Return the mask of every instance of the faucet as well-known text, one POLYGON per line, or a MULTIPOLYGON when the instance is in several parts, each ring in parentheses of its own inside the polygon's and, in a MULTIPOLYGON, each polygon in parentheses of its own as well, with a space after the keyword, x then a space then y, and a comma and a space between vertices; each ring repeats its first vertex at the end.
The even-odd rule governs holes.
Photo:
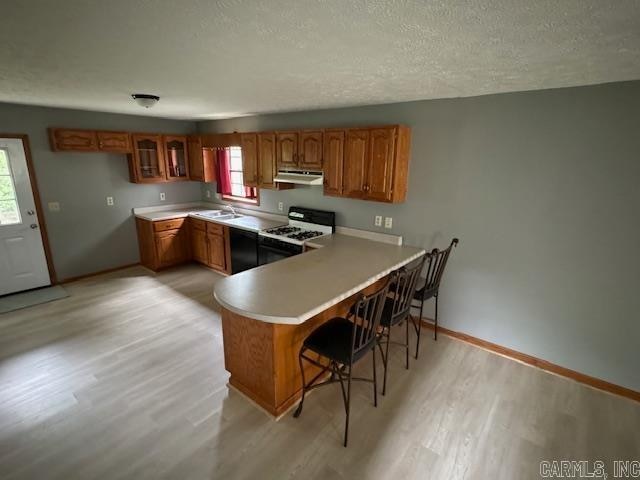
POLYGON ((230 204, 225 206, 231 211, 234 216, 238 215, 237 214, 234 207, 230 204))

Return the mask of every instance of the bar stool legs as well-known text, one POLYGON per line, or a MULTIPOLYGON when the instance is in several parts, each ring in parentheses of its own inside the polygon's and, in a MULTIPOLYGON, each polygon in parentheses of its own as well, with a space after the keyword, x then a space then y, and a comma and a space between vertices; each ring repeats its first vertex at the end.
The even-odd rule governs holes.
POLYGON ((435 310, 434 329, 434 340, 437 341, 438 320, 438 296, 436 293, 435 298, 435 310))
MULTIPOLYGON (((380 341, 378 341, 378 345, 383 362, 384 370, 382 395, 384 396, 386 393, 389 347, 391 343, 390 336, 390 327, 385 327, 380 335, 380 341), (383 344, 385 344, 383 349, 383 344)), ((393 342, 399 345, 405 347, 405 351, 406 369, 409 370, 409 317, 405 321, 405 343, 393 342)))

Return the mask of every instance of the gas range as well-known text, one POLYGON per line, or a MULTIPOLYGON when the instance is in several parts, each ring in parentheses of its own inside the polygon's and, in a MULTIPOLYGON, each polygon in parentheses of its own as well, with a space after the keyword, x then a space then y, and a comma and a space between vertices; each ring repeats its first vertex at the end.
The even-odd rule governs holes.
POLYGON ((258 244, 259 264, 264 265, 284 258, 302 253, 304 242, 308 240, 333 233, 335 226, 335 213, 298 207, 290 207, 288 216, 289 220, 289 225, 272 228, 259 232, 258 244))
POLYGON ((307 229, 295 226, 288 226, 284 227, 278 227, 259 232, 260 236, 276 239, 282 241, 302 245, 306 239, 307 240, 331 233, 331 231, 324 231, 307 229))
POLYGON ((258 232, 261 237, 269 238, 292 244, 303 245, 305 241, 325 235, 333 233, 335 226, 335 213, 298 207, 290 207, 289 214, 289 225, 277 227, 258 232))

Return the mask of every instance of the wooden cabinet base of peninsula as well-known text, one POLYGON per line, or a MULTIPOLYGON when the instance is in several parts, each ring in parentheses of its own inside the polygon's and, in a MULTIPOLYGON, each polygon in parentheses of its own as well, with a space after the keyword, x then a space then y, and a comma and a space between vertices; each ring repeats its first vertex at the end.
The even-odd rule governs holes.
MULTIPOLYGON (((370 293, 381 287, 387 278, 380 280, 352 297, 344 300, 298 325, 269 323, 242 316, 221 307, 225 366, 226 370, 230 372, 229 384, 241 392, 273 416, 279 418, 298 402, 301 395, 302 381, 298 359, 298 355, 304 339, 315 329, 335 316, 345 316, 360 293, 370 293)), ((307 362, 305 366, 305 377, 310 380, 321 370, 307 362)))

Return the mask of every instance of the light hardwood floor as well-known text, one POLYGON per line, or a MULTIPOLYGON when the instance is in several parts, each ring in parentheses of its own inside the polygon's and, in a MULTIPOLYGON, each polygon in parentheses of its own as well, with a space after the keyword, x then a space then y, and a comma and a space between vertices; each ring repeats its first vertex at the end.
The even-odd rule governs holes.
POLYGON ((435 343, 425 333, 421 358, 406 372, 400 348, 393 351, 387 396, 373 408, 370 384, 355 384, 349 448, 341 447, 344 417, 339 387, 327 387, 310 394, 301 417, 294 420, 289 413, 277 423, 225 385, 229 374, 224 370, 220 319, 211 293, 218 274, 194 264, 155 275, 140 267, 68 284, 69 298, 0 316, 0 479, 88 479, 92 478, 261 479, 370 479, 520 479, 539 478, 539 460, 592 460, 637 459, 640 455, 640 405, 549 374, 443 336, 435 343))

